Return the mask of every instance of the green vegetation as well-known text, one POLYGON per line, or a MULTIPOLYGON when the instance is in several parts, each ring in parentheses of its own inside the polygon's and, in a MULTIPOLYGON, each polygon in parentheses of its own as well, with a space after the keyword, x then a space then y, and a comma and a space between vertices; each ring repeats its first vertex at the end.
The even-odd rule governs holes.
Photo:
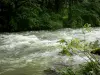
POLYGON ((99 18, 100 14, 99 16, 100 10, 99 6, 100 8, 99 4, 100 6, 100 1, 98 0, 81 0, 84 1, 80 3, 78 2, 77 4, 73 4, 71 11, 72 9, 72 16, 71 27, 81 27, 85 24, 83 23, 88 23, 92 25, 90 26, 100 26, 100 16, 99 18))
POLYGON ((65 27, 70 27, 74 28, 81 27, 86 23, 88 23, 92 25, 93 26, 100 26, 100 1, 98 0, 0 0, 0 31, 18 31, 35 30, 47 30, 52 29, 52 30, 65 27))
MULTIPOLYGON (((52 75, 55 75, 53 74, 58 75, 100 75, 100 62, 98 58, 94 55, 92 54, 96 54, 100 55, 100 49, 99 42, 98 40, 94 42, 86 42, 85 37, 85 32, 87 31, 91 31, 90 28, 90 24, 85 24, 83 27, 82 31, 84 35, 84 40, 82 41, 76 38, 72 39, 71 41, 67 41, 63 39, 62 39, 59 41, 57 41, 61 44, 62 52, 61 50, 60 54, 69 56, 73 56, 75 53, 75 55, 79 55, 79 53, 83 53, 88 59, 88 61, 86 58, 86 62, 76 65, 72 65, 71 63, 71 66, 67 66, 65 65, 64 67, 60 68, 56 68, 52 70, 53 69, 48 69, 44 71, 47 75, 51 72, 52 72, 52 75)), ((82 57, 81 54, 80 56, 82 57)))
POLYGON ((48 69, 44 71, 46 74, 47 75, 51 74, 52 75, 100 75, 100 65, 99 61, 98 61, 94 58, 91 56, 90 61, 85 63, 80 64, 77 66, 73 65, 75 66, 66 66, 62 68, 51 70, 53 69, 48 69))
POLYGON ((92 62, 90 62, 83 64, 79 65, 79 67, 75 69, 78 69, 76 70, 71 67, 64 68, 63 71, 61 71, 59 75, 100 75, 100 64, 99 64, 96 62, 90 61, 92 62))
POLYGON ((81 44, 85 42, 81 42, 77 39, 74 39, 70 42, 69 43, 64 40, 61 40, 58 42, 62 43, 62 51, 60 53, 64 55, 71 56, 74 54, 77 54, 78 56, 79 52, 77 51, 81 51, 81 53, 83 53, 86 57, 87 55, 88 60, 86 60, 86 62, 76 65, 74 65, 70 64, 73 66, 66 66, 66 65, 61 68, 56 68, 54 69, 50 68, 52 69, 48 69, 44 71, 46 74, 47 75, 51 74, 52 75, 100 75, 100 62, 98 58, 94 55, 93 54, 98 54, 100 53, 100 48, 95 48, 100 46, 96 46, 94 45, 99 43, 96 41, 94 41, 96 42, 81 44), (84 49, 84 45, 85 47, 85 52, 84 49), (95 49, 92 51, 90 50, 95 49), (94 53, 92 54, 90 53, 94 53))
POLYGON ((83 35, 84 33, 84 39, 82 40, 77 39, 79 38, 75 38, 71 40, 66 41, 68 40, 60 39, 62 40, 58 41, 61 45, 62 51, 59 53, 66 55, 64 54, 68 55, 72 55, 73 53, 77 53, 77 51, 86 51, 91 50, 95 48, 96 48, 95 44, 96 45, 97 45, 97 46, 98 48, 98 45, 96 44, 98 44, 98 42, 95 42, 91 43, 93 42, 89 43, 85 40, 86 38, 85 39, 85 34, 86 32, 90 32, 91 30, 91 26, 90 28, 91 25, 87 23, 83 26, 82 31, 83 35))

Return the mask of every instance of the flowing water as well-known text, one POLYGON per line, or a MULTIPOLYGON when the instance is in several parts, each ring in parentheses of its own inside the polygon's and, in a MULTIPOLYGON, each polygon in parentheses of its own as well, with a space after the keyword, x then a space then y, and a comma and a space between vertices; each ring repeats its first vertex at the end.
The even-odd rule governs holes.
MULTIPOLYGON (((82 57, 75 55, 71 57, 67 56, 62 56, 58 54, 61 50, 60 46, 59 48, 59 43, 56 41, 59 41, 61 39, 72 40, 70 39, 75 38, 84 39, 84 34, 83 34, 81 29, 70 29, 66 28, 68 29, 62 29, 54 31, 31 31, 27 32, 9 33, 1 33, 0 36, 0 75, 44 75, 44 70, 50 67, 52 67, 52 65, 61 63, 65 64, 69 64, 71 60, 71 58, 73 58, 73 62, 70 63, 72 64, 76 64, 84 62, 88 58, 84 56, 82 57)), ((92 31, 85 34, 86 38, 86 40, 90 42, 91 41, 100 40, 100 28, 93 28, 92 31)))

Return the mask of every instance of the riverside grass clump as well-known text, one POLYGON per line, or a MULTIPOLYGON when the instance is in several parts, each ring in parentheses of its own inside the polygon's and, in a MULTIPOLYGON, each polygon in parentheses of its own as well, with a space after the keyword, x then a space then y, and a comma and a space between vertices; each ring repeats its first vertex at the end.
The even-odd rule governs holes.
POLYGON ((58 41, 61 45, 62 51, 59 53, 62 55, 73 56, 74 54, 78 55, 79 53, 79 52, 84 54, 88 59, 87 61, 86 59, 86 62, 76 65, 69 66, 65 66, 61 68, 57 69, 49 69, 45 71, 46 75, 49 75, 50 71, 51 72, 53 73, 50 75, 100 75, 100 64, 99 59, 93 54, 96 54, 97 51, 94 50, 100 49, 99 45, 99 41, 98 40, 94 42, 86 42, 85 37, 86 39, 85 34, 85 32, 88 31, 90 31, 90 26, 89 24, 85 24, 82 30, 82 31, 84 35, 84 40, 82 41, 77 38, 72 39, 71 41, 67 41, 63 39, 62 39, 59 41, 58 41), (96 53, 93 53, 94 52, 96 53))
MULTIPOLYGON (((59 75, 100 75, 100 66, 99 62, 95 61, 94 61, 90 60, 92 61, 82 64, 80 64, 78 68, 68 67, 66 67, 61 70, 59 70, 59 75)), ((91 57, 91 59, 92 59, 92 58, 91 57)))
POLYGON ((47 75, 100 75, 100 63, 98 59, 94 57, 95 56, 87 53, 87 56, 90 56, 88 57, 89 59, 87 62, 80 64, 77 66, 76 65, 72 66, 64 66, 63 68, 57 69, 50 69, 50 68, 44 71, 46 74, 47 75))

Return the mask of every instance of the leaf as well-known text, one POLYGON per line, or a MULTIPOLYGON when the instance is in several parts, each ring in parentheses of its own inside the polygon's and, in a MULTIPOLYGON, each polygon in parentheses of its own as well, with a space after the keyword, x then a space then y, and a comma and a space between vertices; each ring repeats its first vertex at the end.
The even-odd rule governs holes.
POLYGON ((68 43, 63 39, 62 39, 57 42, 64 43, 68 43))

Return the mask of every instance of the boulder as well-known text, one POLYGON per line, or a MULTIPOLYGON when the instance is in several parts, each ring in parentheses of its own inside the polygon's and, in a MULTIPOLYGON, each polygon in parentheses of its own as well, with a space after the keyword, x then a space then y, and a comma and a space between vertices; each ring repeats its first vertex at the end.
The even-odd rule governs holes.
POLYGON ((100 55, 100 48, 97 48, 93 50, 92 49, 91 53, 94 54, 100 55))

